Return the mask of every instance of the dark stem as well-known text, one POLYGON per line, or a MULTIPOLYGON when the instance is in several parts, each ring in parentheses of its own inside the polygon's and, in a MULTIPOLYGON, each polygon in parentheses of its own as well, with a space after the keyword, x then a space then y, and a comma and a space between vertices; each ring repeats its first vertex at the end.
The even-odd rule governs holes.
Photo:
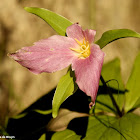
POLYGON ((101 74, 101 76, 100 79, 103 84, 103 85, 106 90, 106 91, 109 95, 111 99, 113 104, 116 109, 119 116, 122 117, 122 113, 119 108, 110 90, 109 89, 109 88, 103 78, 101 74))

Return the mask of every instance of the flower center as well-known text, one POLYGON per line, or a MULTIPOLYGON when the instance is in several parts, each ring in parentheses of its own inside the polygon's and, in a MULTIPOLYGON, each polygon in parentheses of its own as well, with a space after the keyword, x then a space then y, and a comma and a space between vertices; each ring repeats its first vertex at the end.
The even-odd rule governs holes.
POLYGON ((71 50, 76 52, 77 54, 78 52, 78 57, 81 58, 85 58, 89 57, 90 53, 91 53, 90 50, 90 46, 89 42, 85 40, 85 39, 84 37, 82 44, 80 41, 76 39, 75 40, 79 46, 79 48, 78 49, 72 48, 70 48, 71 50))

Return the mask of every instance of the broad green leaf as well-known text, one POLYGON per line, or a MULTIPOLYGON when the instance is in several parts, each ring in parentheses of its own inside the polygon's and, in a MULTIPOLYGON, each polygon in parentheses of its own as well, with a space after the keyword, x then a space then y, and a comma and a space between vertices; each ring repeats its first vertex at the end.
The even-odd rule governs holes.
MULTIPOLYGON (((108 63, 103 66, 102 71, 101 73, 104 79, 107 83, 106 83, 110 89, 111 92, 116 100, 117 103, 120 109, 121 110, 123 106, 123 102, 125 89, 121 78, 121 77, 120 60, 117 58, 108 63), (110 82, 107 82, 108 81, 110 82)), ((98 94, 96 102, 96 106, 94 107, 96 107, 95 111, 97 112, 99 111, 116 112, 116 108, 115 108, 109 95, 105 93, 104 94, 104 89, 103 89, 101 81, 100 82, 99 92, 98 94)))
POLYGON ((38 16, 48 23, 58 34, 65 36, 66 34, 66 28, 71 25, 72 25, 72 21, 71 23, 69 20, 62 16, 46 9, 33 7, 25 7, 24 9, 29 12, 38 16))
POLYGON ((52 111, 53 118, 55 118, 57 116, 60 105, 70 96, 73 94, 77 87, 74 82, 74 72, 70 69, 67 73, 67 74, 63 76, 60 80, 58 84, 53 98, 52 111))
POLYGON ((117 89, 122 90, 124 90, 124 86, 121 75, 120 61, 119 58, 117 58, 113 60, 104 65, 103 66, 101 74, 106 82, 109 81, 107 84, 109 84, 109 86, 113 88, 119 90, 117 89))
POLYGON ((58 132, 57 132, 52 136, 51 140, 80 140, 81 136, 77 135, 74 131, 67 129, 66 130, 58 132))
POLYGON ((132 109, 139 108, 140 106, 140 97, 139 97, 133 106, 132 109))
POLYGON ((140 129, 140 123, 137 122, 140 122, 140 116, 136 115, 132 113, 128 113, 130 114, 127 114, 121 118, 119 119, 111 126, 113 128, 109 128, 109 129, 105 131, 104 135, 103 135, 101 140, 104 140, 104 138, 107 140, 111 139, 116 140, 139 140, 140 138, 139 127, 140 129))
POLYGON ((99 117, 89 117, 89 120, 87 129, 86 136, 83 140, 90 140, 94 139, 96 140, 100 140, 101 137, 111 124, 115 122, 116 120, 116 118, 115 117, 107 116, 101 116, 99 117))
POLYGON ((130 76, 128 81, 126 87, 128 90, 128 92, 126 92, 126 96, 125 109, 126 112, 132 109, 132 108, 135 104, 136 103, 137 105, 140 104, 140 98, 139 100, 140 96, 140 53, 136 58, 135 62, 134 63, 133 69, 130 76))
POLYGON ((118 119, 114 117, 108 116, 93 117, 89 117, 89 122, 87 130, 86 137, 85 136, 84 140, 89 140, 93 139, 98 140, 139 140, 140 138, 139 127, 140 129, 140 116, 136 115, 132 113, 129 113, 125 115, 121 118, 118 118, 118 119))
POLYGON ((114 29, 116 30, 111 30, 104 32, 101 38, 97 41, 96 40, 96 45, 97 43, 100 47, 101 48, 105 47, 106 45, 116 40, 123 38, 129 37, 133 37, 140 38, 140 34, 136 32, 129 29, 114 29))

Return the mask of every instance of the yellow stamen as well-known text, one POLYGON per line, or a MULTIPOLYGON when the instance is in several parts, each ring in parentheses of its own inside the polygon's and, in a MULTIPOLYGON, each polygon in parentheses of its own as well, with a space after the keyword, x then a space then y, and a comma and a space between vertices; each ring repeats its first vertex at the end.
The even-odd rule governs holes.
POLYGON ((80 45, 82 45, 82 43, 75 38, 75 41, 80 45))
POLYGON ((79 40, 75 39, 75 40, 79 46, 79 48, 78 49, 72 48, 70 48, 71 50, 77 53, 79 58, 85 58, 89 57, 90 53, 91 53, 90 50, 90 46, 89 42, 85 40, 85 39, 84 37, 82 44, 79 40))
POLYGON ((83 44, 85 44, 85 37, 83 40, 83 44))
POLYGON ((69 48, 72 50, 76 52, 81 53, 81 51, 77 49, 73 48, 69 48))

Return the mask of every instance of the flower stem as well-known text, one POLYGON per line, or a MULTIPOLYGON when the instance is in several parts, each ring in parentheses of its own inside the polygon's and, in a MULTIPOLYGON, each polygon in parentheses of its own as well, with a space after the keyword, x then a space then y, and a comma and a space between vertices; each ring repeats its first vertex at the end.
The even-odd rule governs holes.
POLYGON ((101 76, 100 79, 103 84, 103 85, 105 89, 106 93, 108 93, 111 99, 113 104, 116 109, 119 116, 122 117, 122 113, 119 108, 110 90, 103 78, 101 74, 101 76))

